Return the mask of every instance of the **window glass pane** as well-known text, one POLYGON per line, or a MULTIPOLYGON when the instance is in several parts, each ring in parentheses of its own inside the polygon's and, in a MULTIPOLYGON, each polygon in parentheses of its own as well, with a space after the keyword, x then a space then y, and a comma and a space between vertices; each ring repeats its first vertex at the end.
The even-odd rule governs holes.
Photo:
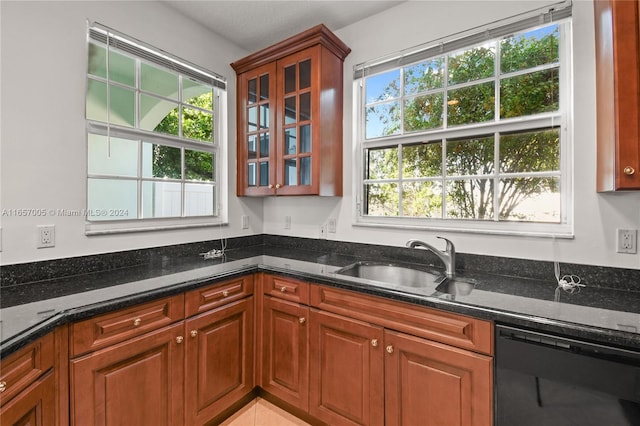
POLYGON ((402 172, 404 178, 433 177, 442 175, 442 147, 441 143, 430 143, 426 144, 406 145, 402 147, 402 157, 403 167, 402 172))
POLYGON ((143 142, 142 147, 142 176, 149 178, 153 177, 158 178, 181 179, 182 175, 182 166, 181 149, 147 142, 143 142))
POLYGON ((500 83, 500 95, 501 105, 500 110, 501 118, 506 118, 515 117, 559 110, 559 76, 558 69, 555 68, 509 78, 502 79, 500 83))
POLYGON ((366 87, 366 93, 365 98, 367 104, 375 102, 398 98, 400 95, 400 70, 396 69, 385 73, 366 78, 365 89, 366 87))
POLYGON ((88 57, 88 68, 87 70, 89 74, 101 77, 106 78, 106 49, 104 45, 98 45, 94 43, 90 42, 89 44, 88 57))
POLYGON ((257 102, 257 80, 255 79, 251 79, 247 82, 248 88, 247 87, 248 99, 248 103, 251 104, 257 102))
POLYGON ((185 152, 185 180, 190 180, 212 182, 214 181, 213 172, 214 156, 212 152, 207 152, 185 149, 184 154, 185 152))
POLYGON ((101 175, 124 176, 136 177, 138 168, 138 141, 112 137, 109 139, 105 136, 88 133, 88 173, 92 175, 101 175))
POLYGON ((285 129, 285 139, 284 143, 285 151, 285 155, 291 155, 296 154, 297 150, 297 129, 295 127, 291 128, 285 129))
POLYGON ((528 172, 555 171, 560 170, 560 149, 559 128, 543 131, 525 132, 500 135, 500 166, 501 172, 511 173, 528 172))
POLYGON ((86 105, 86 113, 88 119, 105 122, 110 118, 112 124, 129 127, 133 127, 135 123, 135 96, 134 91, 111 85, 109 97, 110 115, 107 114, 107 84, 90 79, 88 81, 86 105))
POLYGON ((300 111, 299 119, 300 121, 311 120, 311 94, 308 92, 300 95, 299 98, 300 105, 299 107, 300 111))
POLYGON ((494 173, 494 139, 492 135, 487 137, 480 137, 461 140, 451 141, 447 143, 446 165, 447 175, 454 176, 485 175, 494 173))
POLYGON ((211 184, 205 184, 185 183, 185 216, 198 216, 213 215, 214 211, 214 186, 211 184))
POLYGON ((472 179, 470 180, 459 180, 447 182, 446 187, 446 218, 461 219, 493 220, 493 189, 494 185, 492 179, 472 179))
POLYGON ((559 26, 554 24, 510 37, 505 39, 500 42, 501 54, 501 73, 507 73, 535 67, 541 65, 555 63, 559 62, 559 26))
POLYGON ((91 79, 88 79, 87 84, 86 109, 86 119, 104 122, 107 122, 107 87, 105 83, 91 79))
POLYGON ((561 223, 561 207, 560 186, 558 178, 546 178, 523 177, 519 178, 505 179, 500 180, 500 220, 556 223, 561 223))
POLYGON ((436 128, 441 128, 443 124, 443 93, 436 93, 438 94, 419 96, 405 101, 404 106, 404 127, 407 132, 424 130, 436 128))
POLYGON ((495 43, 485 45, 476 47, 463 51, 452 54, 448 56, 448 81, 449 85, 459 84, 484 78, 490 77, 494 75, 495 52, 495 43))
POLYGON ((135 60, 132 58, 111 50, 109 52, 109 71, 108 80, 118 82, 132 87, 136 87, 135 76, 135 60))
POLYGON ((252 107, 248 108, 247 116, 248 120, 247 121, 248 131, 250 132, 257 131, 258 127, 258 108, 254 106, 255 107, 252 107))
POLYGON ((266 133, 261 133, 260 136, 260 157, 268 157, 269 155, 269 134, 268 132, 266 133))
POLYGON ((177 182, 142 181, 142 218, 172 217, 177 217, 181 216, 181 184, 177 182))
POLYGON ((398 185, 395 183, 381 183, 379 184, 365 184, 366 204, 366 214, 372 216, 399 216, 399 202, 398 185))
POLYGON ((197 140, 205 142, 213 142, 212 136, 213 124, 213 114, 208 112, 189 108, 183 108, 183 120, 182 125, 183 137, 197 140))
POLYGON ((249 135, 248 138, 248 158, 251 159, 256 159, 257 157, 257 135, 249 135))
POLYGON ((182 88, 184 102, 207 110, 213 110, 213 92, 211 86, 194 81, 184 77, 182 80, 183 90, 182 88))
POLYGON ((440 182, 426 181, 424 182, 405 182, 402 186, 402 200, 403 216, 414 217, 442 218, 442 185, 440 182))
POLYGON ((404 89, 405 95, 415 94, 434 89, 441 88, 443 84, 444 58, 441 57, 404 68, 404 89))
POLYGON ((311 185, 311 157, 300 157, 300 185, 311 185))
POLYGON ((267 74, 260 76, 260 96, 261 100, 264 100, 269 98, 269 76, 270 75, 267 74))
POLYGON ((306 153, 311 152, 312 148, 311 137, 311 123, 306 125, 300 126, 300 153, 306 153))
POLYGON ((140 89, 162 96, 174 99, 178 99, 178 76, 175 74, 145 63, 141 63, 140 89))
POLYGON ((296 64, 285 68, 284 85, 284 93, 288 93, 292 92, 296 90, 296 64))
POLYGON ((448 109, 447 117, 449 126, 476 123, 489 121, 494 119, 495 108, 494 104, 495 100, 494 87, 494 81, 485 83, 461 88, 449 91, 447 103, 448 109))
POLYGON ((286 159, 284 162, 284 175, 285 185, 293 186, 297 186, 297 162, 295 158, 291 159, 286 159))
POLYGON ((370 149, 366 150, 367 166, 366 179, 385 179, 398 178, 398 147, 392 147, 390 148, 386 148, 370 149))
POLYGON ((178 104, 177 103, 142 94, 140 96, 140 128, 146 130, 178 136, 179 128, 179 122, 178 118, 179 114, 178 104))
POLYGON ((88 220, 92 221, 137 219, 137 180, 111 179, 104 179, 88 178, 88 210, 89 208, 88 220))
POLYGON ((311 60, 306 60, 299 63, 299 89, 303 89, 307 88, 311 86, 311 60))
POLYGON ((285 113, 284 124, 291 124, 296 122, 297 115, 296 114, 296 96, 285 98, 285 113))
POLYGON ((400 103, 397 101, 371 106, 366 108, 366 133, 365 138, 370 139, 384 136, 388 136, 400 133, 400 103))

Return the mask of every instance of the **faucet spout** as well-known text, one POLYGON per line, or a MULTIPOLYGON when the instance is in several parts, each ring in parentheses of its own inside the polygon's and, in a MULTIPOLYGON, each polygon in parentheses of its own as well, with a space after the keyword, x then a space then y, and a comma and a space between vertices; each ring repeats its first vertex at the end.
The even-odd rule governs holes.
POLYGON ((438 236, 437 238, 443 239, 446 243, 446 247, 444 251, 440 250, 429 244, 419 240, 413 239, 409 240, 406 244, 407 247, 412 248, 422 247, 432 252, 444 263, 446 276, 451 278, 455 276, 455 248, 453 243, 448 239, 438 236))

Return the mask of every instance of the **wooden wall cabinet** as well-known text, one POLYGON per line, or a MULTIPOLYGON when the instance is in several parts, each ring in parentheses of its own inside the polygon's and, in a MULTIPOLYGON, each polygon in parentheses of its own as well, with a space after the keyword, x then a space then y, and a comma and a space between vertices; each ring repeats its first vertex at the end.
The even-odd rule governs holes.
POLYGON ((595 0, 596 66, 597 128, 597 191, 640 190, 640 2, 636 0, 595 0))
POLYGON ((342 196, 342 184, 343 61, 351 50, 322 24, 230 64, 237 73, 237 196, 298 195, 342 196))

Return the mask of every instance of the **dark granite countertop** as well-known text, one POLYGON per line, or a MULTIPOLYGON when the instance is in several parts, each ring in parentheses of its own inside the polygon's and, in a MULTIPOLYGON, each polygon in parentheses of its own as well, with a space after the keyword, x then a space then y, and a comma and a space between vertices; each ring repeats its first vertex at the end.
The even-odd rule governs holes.
POLYGON ((401 282, 394 285, 336 274, 337 270, 360 259, 349 255, 260 246, 228 250, 224 258, 207 260, 194 255, 177 257, 161 256, 147 264, 25 284, 2 287, 0 297, 0 353, 3 357, 63 324, 164 296, 175 294, 230 277, 261 271, 283 274, 309 281, 486 319, 501 323, 622 347, 640 349, 640 291, 592 287, 584 287, 577 295, 556 290, 556 281, 521 278, 477 272, 459 272, 451 290, 458 284, 472 289, 470 293, 452 295, 432 286, 417 288, 404 287, 401 282))

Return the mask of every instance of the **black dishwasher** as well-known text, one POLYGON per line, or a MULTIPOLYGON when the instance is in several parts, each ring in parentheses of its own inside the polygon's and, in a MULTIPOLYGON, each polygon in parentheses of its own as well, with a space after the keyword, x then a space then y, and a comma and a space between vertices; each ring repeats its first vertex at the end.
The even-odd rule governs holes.
POLYGON ((496 426, 503 426, 606 426, 640 425, 640 352, 615 348, 506 326, 496 325, 496 426))

